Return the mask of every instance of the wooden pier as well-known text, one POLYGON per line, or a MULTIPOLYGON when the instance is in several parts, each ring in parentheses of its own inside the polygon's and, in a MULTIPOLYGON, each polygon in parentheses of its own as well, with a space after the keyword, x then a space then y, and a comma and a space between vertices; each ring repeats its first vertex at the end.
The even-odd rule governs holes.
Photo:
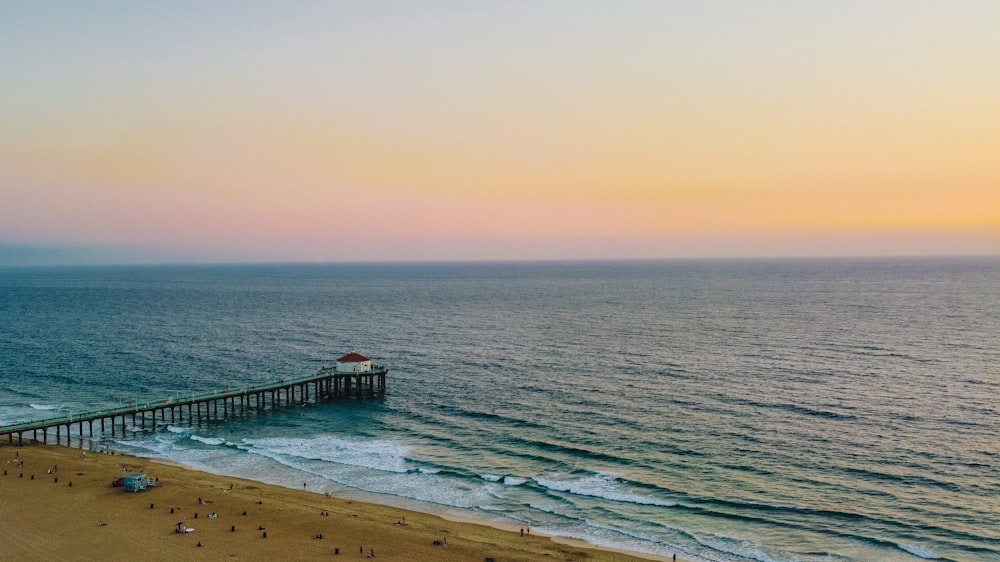
POLYGON ((109 429, 113 437, 119 429, 125 435, 129 418, 135 428, 144 428, 148 420, 175 423, 195 423, 204 420, 221 419, 253 410, 270 409, 340 397, 349 398, 373 397, 385 393, 387 368, 374 366, 370 371, 345 373, 336 371, 334 367, 321 368, 315 375, 248 388, 230 389, 187 397, 168 398, 152 402, 130 404, 126 406, 15 424, 0 427, 0 437, 7 435, 8 443, 22 445, 25 434, 30 433, 32 441, 47 443, 50 431, 55 429, 55 443, 60 444, 64 429, 68 445, 72 426, 77 425, 79 437, 95 435, 95 422, 101 435, 109 429))

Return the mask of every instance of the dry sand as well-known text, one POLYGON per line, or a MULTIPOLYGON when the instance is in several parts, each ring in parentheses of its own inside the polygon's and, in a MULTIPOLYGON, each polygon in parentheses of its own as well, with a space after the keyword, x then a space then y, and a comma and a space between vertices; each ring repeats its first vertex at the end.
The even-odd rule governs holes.
POLYGON ((584 544, 506 530, 469 522, 460 522, 397 508, 333 498, 318 494, 200 472, 171 464, 121 455, 101 454, 57 446, 34 445, 19 447, 5 445, 0 450, 0 508, 0 551, 3 559, 42 560, 309 560, 372 557, 393 561, 497 561, 547 560, 608 562, 663 558, 598 549, 584 544), (158 486, 137 493, 110 486, 113 480, 123 475, 122 466, 159 480, 158 486), (194 532, 176 533, 177 523, 181 521, 194 532), (24 467, 13 461, 17 455, 24 467))

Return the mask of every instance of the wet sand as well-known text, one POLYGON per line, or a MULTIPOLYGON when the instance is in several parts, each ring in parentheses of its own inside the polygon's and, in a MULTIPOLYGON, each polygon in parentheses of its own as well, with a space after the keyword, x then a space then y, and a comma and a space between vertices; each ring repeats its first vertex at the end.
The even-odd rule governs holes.
POLYGON ((522 535, 519 529, 503 529, 468 521, 457 521, 397 508, 334 498, 319 494, 191 470, 179 465, 121 455, 96 453, 58 446, 33 445, 20 447, 2 445, 0 453, 0 501, 0 538, 5 559, 60 560, 219 560, 309 560, 371 557, 395 561, 486 561, 556 560, 604 562, 670 559, 601 549, 576 541, 558 540, 532 533, 522 535), (123 475, 123 467, 159 480, 158 486, 132 493, 110 483, 123 475), (193 532, 177 533, 180 521, 193 532))

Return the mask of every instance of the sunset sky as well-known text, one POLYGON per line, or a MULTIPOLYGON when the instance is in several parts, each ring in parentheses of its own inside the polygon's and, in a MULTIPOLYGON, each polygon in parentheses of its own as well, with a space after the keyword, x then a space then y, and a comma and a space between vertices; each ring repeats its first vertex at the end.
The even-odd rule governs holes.
POLYGON ((1000 1, 968 1, 541 1, 39 2, 27 0, 0 4, 0 266, 9 263, 324 261, 633 258, 950 254, 1000 254, 1000 1))

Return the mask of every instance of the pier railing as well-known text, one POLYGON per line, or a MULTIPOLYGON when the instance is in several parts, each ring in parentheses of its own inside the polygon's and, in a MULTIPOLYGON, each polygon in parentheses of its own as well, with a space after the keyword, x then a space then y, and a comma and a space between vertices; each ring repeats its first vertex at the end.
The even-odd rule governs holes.
POLYGON ((158 414, 161 421, 165 421, 168 415, 171 423, 176 423, 178 419, 191 421, 218 418, 221 404, 223 418, 239 411, 271 408, 337 397, 350 397, 361 398, 385 393, 387 368, 378 366, 367 372, 339 372, 331 367, 323 367, 314 375, 279 381, 262 385, 222 390, 186 396, 175 396, 153 401, 131 403, 124 406, 77 413, 69 412, 63 415, 0 426, 0 436, 8 435, 8 442, 13 443, 15 434, 20 445, 25 434, 31 432, 33 440, 39 441, 38 432, 42 432, 41 441, 47 443, 49 431, 55 428, 57 444, 61 439, 62 429, 65 428, 68 442, 72 425, 79 425, 79 435, 84 435, 84 423, 88 425, 90 437, 94 436, 94 423, 99 422, 101 434, 106 431, 106 421, 110 421, 111 434, 115 435, 119 426, 124 435, 129 416, 134 427, 145 427, 147 412, 155 420, 158 414))

